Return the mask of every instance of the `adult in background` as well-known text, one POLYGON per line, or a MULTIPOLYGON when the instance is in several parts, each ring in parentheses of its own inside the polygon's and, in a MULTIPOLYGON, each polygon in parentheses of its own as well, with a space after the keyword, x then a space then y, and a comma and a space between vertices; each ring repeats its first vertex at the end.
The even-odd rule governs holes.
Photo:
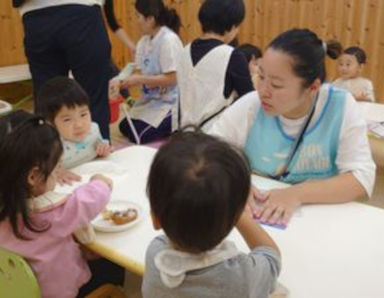
MULTIPOLYGON (((66 76, 71 71, 75 79, 84 89, 90 97, 91 102, 90 107, 93 120, 98 123, 103 137, 109 140, 109 122, 108 83, 110 75, 111 47, 105 27, 103 23, 100 0, 14 0, 13 5, 18 8, 22 17, 25 33, 24 46, 32 76, 34 87, 34 93, 38 94, 40 87, 48 80, 57 76, 66 76)), ((39 113, 39 103, 35 101, 35 111, 39 113)))
POLYGON ((201 24, 203 35, 184 48, 177 69, 177 79, 180 92, 180 121, 181 127, 191 124, 199 126, 206 130, 217 119, 221 112, 237 98, 249 92, 254 90, 246 59, 243 53, 229 45, 235 39, 239 27, 245 16, 245 6, 243 0, 205 0, 199 11, 199 20, 201 24))

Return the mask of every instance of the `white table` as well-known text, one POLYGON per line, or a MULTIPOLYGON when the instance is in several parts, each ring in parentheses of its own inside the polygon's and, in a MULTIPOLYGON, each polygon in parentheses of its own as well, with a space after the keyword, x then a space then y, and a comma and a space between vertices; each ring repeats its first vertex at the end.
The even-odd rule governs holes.
POLYGON ((20 65, 15 65, 0 67, 0 84, 10 83, 15 82, 27 80, 31 80, 31 74, 29 70, 29 65, 27 64, 18 64, 20 65))
POLYGON ((379 103, 365 102, 358 102, 359 106, 362 108, 363 116, 367 121, 375 121, 380 122, 384 121, 384 104, 379 103))
MULTIPOLYGON (((282 253, 282 271, 278 280, 289 289, 291 298, 377 298, 384 297, 384 210, 358 203, 348 203, 333 205, 316 205, 306 206, 302 208, 299 215, 294 216, 287 229, 283 230, 267 227, 266 229, 277 243, 282 253)), ((142 274, 144 269, 144 260, 146 248, 152 239, 160 233, 153 230, 149 214, 149 203, 145 193, 146 179, 151 161, 157 150, 141 146, 134 146, 113 153, 107 160, 129 170, 121 177, 114 180, 115 186, 111 199, 122 199, 131 200, 142 205, 146 213, 146 217, 137 225, 126 231, 117 233, 97 233, 96 241, 88 247, 104 256, 138 274, 142 274)), ((259 177, 253 177, 253 182, 261 188, 282 187, 288 187, 282 183, 259 177)), ((248 248, 238 232, 234 230, 230 236, 241 250, 247 252, 248 248)))
MULTIPOLYGON (((363 115, 366 121, 384 122, 384 104, 367 102, 359 102, 359 106, 361 107, 363 115)), ((378 167, 384 167, 384 138, 379 138, 370 134, 369 135, 369 140, 372 152, 373 157, 378 167)))

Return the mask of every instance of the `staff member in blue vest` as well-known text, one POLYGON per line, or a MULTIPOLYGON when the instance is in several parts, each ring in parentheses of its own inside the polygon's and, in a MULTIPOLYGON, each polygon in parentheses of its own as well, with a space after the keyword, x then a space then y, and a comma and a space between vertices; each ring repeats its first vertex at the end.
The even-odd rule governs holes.
POLYGON ((250 161, 252 169, 259 174, 293 184, 290 188, 276 189, 263 193, 254 189, 254 199, 260 203, 253 207, 253 212, 265 222, 272 224, 287 224, 293 213, 301 204, 320 203, 338 203, 350 201, 365 194, 371 195, 375 179, 375 165, 372 159, 366 132, 366 126, 355 100, 351 94, 324 82, 326 76, 324 56, 328 55, 335 60, 341 52, 341 45, 336 42, 325 43, 318 38, 316 34, 306 29, 292 29, 277 36, 269 45, 261 61, 259 71, 260 80, 257 87, 258 92, 253 92, 240 98, 233 106, 225 111, 221 119, 211 128, 210 133, 219 135, 243 148, 250 161))

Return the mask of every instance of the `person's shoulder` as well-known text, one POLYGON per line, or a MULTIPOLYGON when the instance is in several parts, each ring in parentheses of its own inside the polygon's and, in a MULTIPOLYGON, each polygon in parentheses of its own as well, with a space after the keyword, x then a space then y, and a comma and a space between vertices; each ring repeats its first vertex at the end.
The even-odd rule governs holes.
POLYGON ((164 235, 160 235, 156 237, 150 242, 150 243, 147 249, 147 257, 152 258, 154 258, 156 254, 160 251, 164 249, 168 246, 168 240, 166 236, 164 235))
POLYGON ((151 40, 151 39, 149 35, 143 35, 139 40, 137 43, 137 49, 142 48, 144 45, 148 44, 151 40))
POLYGON ((361 83, 365 85, 373 85, 371 80, 365 77, 360 77, 358 78, 361 83))

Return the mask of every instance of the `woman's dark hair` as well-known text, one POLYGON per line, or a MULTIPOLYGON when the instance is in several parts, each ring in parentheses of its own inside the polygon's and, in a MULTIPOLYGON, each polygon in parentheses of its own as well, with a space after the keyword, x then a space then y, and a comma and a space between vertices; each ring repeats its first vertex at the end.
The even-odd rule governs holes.
POLYGON ((251 44, 246 43, 239 46, 238 49, 239 50, 244 54, 246 58, 248 63, 251 61, 252 57, 255 57, 255 59, 261 58, 262 56, 262 51, 258 47, 251 44))
POLYGON ((21 219, 24 226, 28 229, 35 232, 43 232, 49 228, 49 223, 37 223, 32 221, 29 215, 27 202, 31 195, 31 188, 28 182, 28 177, 31 170, 36 166, 39 170, 43 182, 47 180, 57 164, 62 154, 63 150, 59 135, 55 128, 40 117, 29 115, 24 121, 19 118, 20 124, 7 125, 8 132, 1 140, 0 147, 0 221, 9 219, 12 229, 17 238, 28 239, 24 237, 19 224, 21 219))
POLYGON ((227 235, 236 223, 245 206, 250 188, 250 171, 247 161, 242 153, 228 144, 213 137, 199 132, 179 132, 172 136, 168 142, 158 151, 151 166, 147 187, 147 192, 150 200, 151 210, 158 220, 166 234, 177 246, 186 251, 194 253, 206 251, 218 245, 227 235))
POLYGON ((342 54, 342 47, 340 43, 336 41, 329 41, 325 44, 315 33, 307 29, 291 29, 277 36, 267 47, 283 52, 293 58, 293 70, 296 75, 304 80, 304 87, 309 87, 318 77, 322 83, 326 78, 325 59, 326 53, 331 59, 336 59, 342 54))
POLYGON ((87 94, 79 84, 74 80, 64 76, 59 76, 49 80, 41 87, 37 97, 37 107, 36 112, 53 124, 56 116, 62 107, 73 108, 77 106, 81 106, 85 105, 89 106, 89 98, 87 94))
POLYGON ((343 53, 350 55, 352 55, 356 57, 358 63, 361 64, 365 64, 366 62, 366 55, 365 51, 361 48, 356 46, 351 46, 353 47, 347 47, 349 48, 345 49, 343 53))
POLYGON ((173 30, 174 32, 178 34, 181 26, 180 18, 177 13, 175 9, 171 9, 165 6, 162 0, 136 0, 135 5, 136 10, 145 17, 153 16, 155 20, 156 25, 161 26, 166 26, 173 30))
POLYGON ((231 30, 235 26, 239 26, 244 19, 245 15, 245 6, 243 0, 205 0, 200 8, 198 17, 202 27, 202 31, 205 33, 207 32, 211 32, 222 35, 226 32, 231 30))

